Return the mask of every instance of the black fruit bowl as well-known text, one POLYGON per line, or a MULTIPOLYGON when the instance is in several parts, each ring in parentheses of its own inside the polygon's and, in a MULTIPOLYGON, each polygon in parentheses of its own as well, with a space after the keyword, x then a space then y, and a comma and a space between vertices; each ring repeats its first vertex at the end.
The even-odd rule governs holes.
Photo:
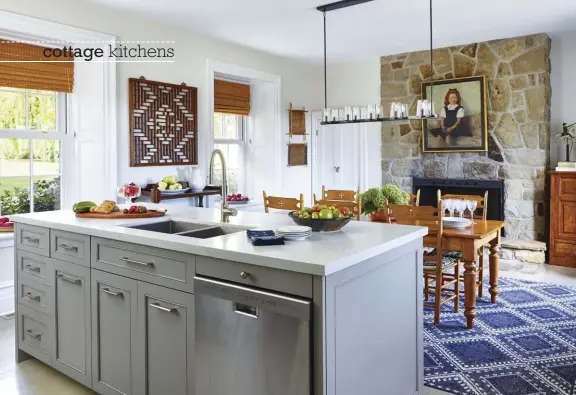
POLYGON ((316 219, 308 218, 306 219, 294 216, 295 211, 293 211, 288 214, 291 219, 297 224, 301 226, 307 226, 311 228, 315 232, 330 232, 337 231, 343 228, 352 218, 348 217, 344 218, 332 219, 316 219))

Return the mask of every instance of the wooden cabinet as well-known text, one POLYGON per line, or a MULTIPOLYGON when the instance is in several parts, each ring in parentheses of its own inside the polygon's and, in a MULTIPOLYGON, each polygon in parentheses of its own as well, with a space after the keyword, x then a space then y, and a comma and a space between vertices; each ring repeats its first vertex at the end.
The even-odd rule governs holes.
POLYGON ((91 328, 90 305, 90 268, 80 266, 66 262, 51 260, 53 285, 54 321, 54 355, 52 359, 52 366, 68 376, 87 386, 91 387, 91 328))
POLYGON ((576 172, 551 172, 550 235, 550 264, 571 267, 576 267, 576 172))
POLYGON ((193 365, 195 341, 194 336, 194 295, 138 281, 138 335, 136 343, 138 351, 136 383, 140 387, 135 391, 139 394, 156 395, 194 395, 194 369, 193 365))
POLYGON ((136 365, 134 341, 136 337, 137 321, 137 281, 123 277, 95 270, 91 270, 92 309, 92 388, 102 395, 135 394, 134 377, 133 371, 136 365))

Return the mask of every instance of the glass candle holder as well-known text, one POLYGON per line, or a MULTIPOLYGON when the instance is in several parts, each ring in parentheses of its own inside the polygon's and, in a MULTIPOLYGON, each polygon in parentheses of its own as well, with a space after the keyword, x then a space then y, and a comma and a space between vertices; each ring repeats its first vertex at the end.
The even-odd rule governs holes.
POLYGON ((347 106, 344 108, 345 120, 348 121, 352 120, 352 108, 351 106, 347 106))

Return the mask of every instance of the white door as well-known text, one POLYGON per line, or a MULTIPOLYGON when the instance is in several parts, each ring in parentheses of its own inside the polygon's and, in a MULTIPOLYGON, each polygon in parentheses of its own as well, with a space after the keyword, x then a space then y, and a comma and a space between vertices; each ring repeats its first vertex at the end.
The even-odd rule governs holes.
POLYGON ((313 137, 313 158, 312 163, 313 169, 312 184, 313 192, 320 198, 322 185, 329 189, 356 190, 360 185, 360 160, 361 154, 359 125, 320 125, 321 119, 321 112, 312 112, 312 120, 314 128, 313 137))

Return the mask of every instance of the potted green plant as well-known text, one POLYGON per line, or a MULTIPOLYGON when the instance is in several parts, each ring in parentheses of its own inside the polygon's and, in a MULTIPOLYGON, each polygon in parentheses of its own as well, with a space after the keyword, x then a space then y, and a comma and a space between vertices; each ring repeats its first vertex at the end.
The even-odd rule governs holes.
POLYGON ((369 216, 372 221, 388 221, 388 215, 387 204, 391 204, 408 205, 410 197, 409 193, 404 191, 395 185, 389 184, 382 187, 377 187, 371 188, 361 194, 361 205, 363 214, 369 216))

